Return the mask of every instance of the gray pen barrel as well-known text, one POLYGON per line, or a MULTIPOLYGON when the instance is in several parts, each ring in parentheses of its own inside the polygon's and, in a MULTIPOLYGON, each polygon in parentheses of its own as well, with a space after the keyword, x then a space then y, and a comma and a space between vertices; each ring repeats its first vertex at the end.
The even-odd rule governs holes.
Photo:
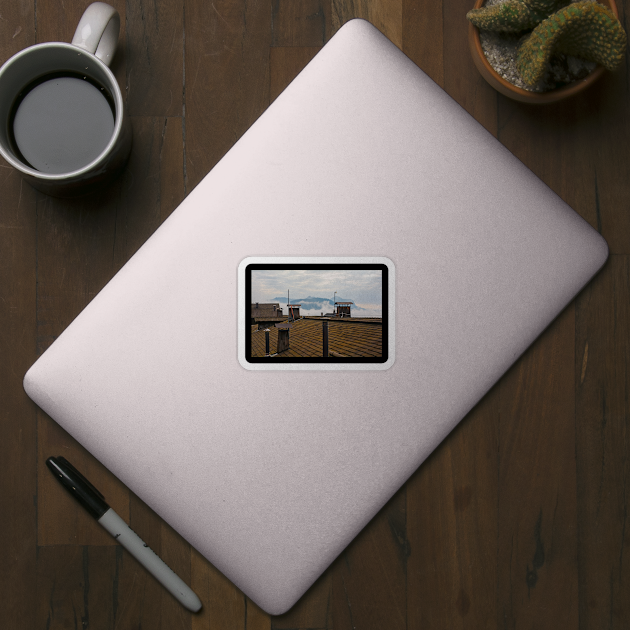
POLYGON ((110 508, 97 521, 150 572, 183 606, 194 612, 198 611, 202 605, 200 600, 190 588, 160 559, 150 547, 143 542, 140 538, 114 510, 110 508))

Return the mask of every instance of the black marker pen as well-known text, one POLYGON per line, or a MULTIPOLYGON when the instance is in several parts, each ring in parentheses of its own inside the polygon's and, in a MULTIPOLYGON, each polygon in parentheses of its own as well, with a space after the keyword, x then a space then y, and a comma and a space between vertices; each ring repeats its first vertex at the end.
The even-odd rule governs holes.
POLYGON ((129 527, 121 517, 106 503, 102 494, 76 469, 63 457, 50 457, 45 463, 60 482, 85 509, 124 547, 184 606, 195 613, 202 608, 202 604, 197 596, 129 527))

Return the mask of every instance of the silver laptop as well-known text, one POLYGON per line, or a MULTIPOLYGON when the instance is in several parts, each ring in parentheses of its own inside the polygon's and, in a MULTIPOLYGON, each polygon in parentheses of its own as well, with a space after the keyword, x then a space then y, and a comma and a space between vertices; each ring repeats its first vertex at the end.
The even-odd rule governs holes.
POLYGON ((435 448, 603 265, 609 253, 604 239, 368 22, 357 20, 347 23, 25 375, 24 386, 30 397, 265 611, 276 615, 290 608, 435 448))

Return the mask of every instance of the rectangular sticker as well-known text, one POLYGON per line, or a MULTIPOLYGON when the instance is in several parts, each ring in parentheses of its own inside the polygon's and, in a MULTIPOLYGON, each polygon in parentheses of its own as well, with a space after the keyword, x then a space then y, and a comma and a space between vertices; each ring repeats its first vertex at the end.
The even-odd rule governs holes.
POLYGON ((388 369, 394 362, 394 265, 388 258, 352 258, 260 257, 244 259, 239 266, 239 362, 247 369, 388 369))

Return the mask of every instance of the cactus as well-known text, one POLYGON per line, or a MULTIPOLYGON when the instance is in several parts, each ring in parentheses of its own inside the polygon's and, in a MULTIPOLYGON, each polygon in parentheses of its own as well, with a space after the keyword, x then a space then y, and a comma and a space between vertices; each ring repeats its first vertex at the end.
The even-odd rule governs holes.
POLYGON ((519 49, 517 60, 517 68, 523 79, 528 85, 533 85, 542 79, 548 67, 549 60, 554 53, 568 54, 598 63, 610 70, 614 70, 621 62, 624 56, 627 40, 625 32, 614 14, 607 8, 595 2, 585 0, 568 5, 541 22, 523 42, 519 49))
POLYGON ((533 28, 555 11, 566 4, 570 0, 506 0, 505 2, 469 11, 466 16, 474 25, 483 30, 513 33, 519 32, 533 28))

